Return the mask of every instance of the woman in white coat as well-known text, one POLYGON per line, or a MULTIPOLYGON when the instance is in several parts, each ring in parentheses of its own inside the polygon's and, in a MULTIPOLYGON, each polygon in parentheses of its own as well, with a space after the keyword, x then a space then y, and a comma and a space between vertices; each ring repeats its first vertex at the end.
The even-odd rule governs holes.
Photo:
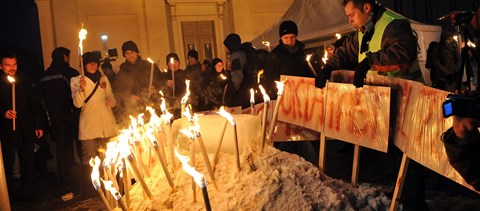
MULTIPOLYGON (((79 128, 79 139, 81 144, 82 154, 81 163, 82 161, 82 172, 88 184, 90 171, 89 160, 97 154, 98 148, 105 145, 111 137, 117 135, 118 131, 116 123, 111 108, 115 107, 116 104, 108 78, 98 70, 100 58, 92 52, 87 52, 82 56, 84 65, 85 77, 80 75, 71 79, 71 89, 73 101, 75 106, 81 109, 79 128)), ((90 183, 89 187, 93 187, 90 183)))

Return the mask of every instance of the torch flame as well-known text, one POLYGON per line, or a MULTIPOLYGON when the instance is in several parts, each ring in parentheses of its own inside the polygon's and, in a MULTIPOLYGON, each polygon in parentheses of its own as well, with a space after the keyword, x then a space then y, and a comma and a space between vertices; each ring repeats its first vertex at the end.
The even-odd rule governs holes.
POLYGON ((308 54, 306 58, 307 63, 309 60, 310 62, 310 60, 312 56, 312 54, 308 54))
POLYGON ((170 62, 173 66, 174 62, 174 58, 172 56, 170 59, 170 62))
POLYGON ((15 81, 14 77, 10 76, 7 76, 8 81, 12 83, 16 82, 15 81))
POLYGON ((93 158, 90 159, 90 166, 92 166, 92 170, 91 177, 92 183, 96 191, 97 190, 101 187, 99 180, 100 175, 99 172, 99 167, 101 163, 100 157, 96 156, 95 159, 93 158))
POLYGON ((190 94, 189 88, 190 84, 190 80, 185 80, 186 88, 186 92, 185 96, 181 99, 181 103, 184 104, 186 103, 190 94))
POLYGON ((122 133, 119 135, 118 140, 118 150, 122 157, 125 158, 126 158, 131 155, 131 151, 128 142, 131 132, 132 134, 131 130, 122 130, 122 133))
POLYGON ((472 48, 476 48, 476 46, 473 42, 469 41, 468 40, 467 45, 472 48))
POLYGON ((82 27, 81 31, 80 29, 78 36, 79 36, 80 43, 84 40, 86 39, 86 35, 88 34, 87 30, 83 28, 83 24, 82 27))
POLYGON ((259 85, 260 83, 260 79, 264 72, 264 70, 262 69, 258 71, 257 76, 257 81, 259 85))
POLYGON ((454 38, 453 39, 457 42, 458 42, 458 36, 456 35, 452 37, 454 38))
POLYGON ((117 158, 119 151, 118 153, 117 142, 107 142, 107 148, 105 152, 105 157, 103 161, 103 165, 106 166, 116 163, 117 158))
POLYGON ((277 95, 280 96, 283 94, 284 87, 284 83, 286 80, 282 81, 275 81, 275 82, 277 86, 277 91, 278 89, 277 95))
POLYGON ((150 57, 147 58, 147 59, 150 63, 154 64, 154 61, 150 59, 150 57))
POLYGON ((259 84, 259 88, 263 96, 264 102, 266 103, 270 101, 270 99, 264 88, 260 85, 259 84))
POLYGON ((222 106, 218 112, 217 113, 219 114, 230 122, 231 125, 235 125, 236 124, 234 119, 231 114, 226 111, 223 106, 222 106))
POLYGON ((255 104, 254 90, 252 87, 250 90, 250 102, 251 104, 255 104))
POLYGON ((195 136, 189 129, 184 129, 186 128, 179 130, 179 132, 180 132, 186 136, 190 139, 193 140, 195 136))
POLYGON ((220 73, 220 77, 222 80, 226 80, 227 78, 225 75, 221 74, 220 73))
POLYGON ((112 186, 113 182, 108 180, 106 181, 102 179, 102 180, 104 184, 105 189, 109 191, 110 191, 110 192, 115 199, 116 200, 118 201, 119 200, 122 198, 121 194, 117 191, 115 187, 112 186))
POLYGON ((336 33, 335 36, 337 39, 337 40, 341 39, 341 34, 340 33, 336 33))
POLYGON ((322 60, 324 63, 325 65, 327 63, 328 57, 328 52, 325 48, 324 53, 324 55, 322 59, 322 60))
POLYGON ((268 41, 262 41, 262 44, 268 47, 270 47, 270 42, 268 41))
POLYGON ((174 151, 174 152, 176 156, 180 161, 182 163, 182 167, 185 171, 187 173, 193 177, 195 182, 200 188, 204 188, 206 186, 204 177, 200 172, 196 171, 193 167, 189 165, 190 158, 186 156, 181 155, 178 151, 176 147, 174 151))

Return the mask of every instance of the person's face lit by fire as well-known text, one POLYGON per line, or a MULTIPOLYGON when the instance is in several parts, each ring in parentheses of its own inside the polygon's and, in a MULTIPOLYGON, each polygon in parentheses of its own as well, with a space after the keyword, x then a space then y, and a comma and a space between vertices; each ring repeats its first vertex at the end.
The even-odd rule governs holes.
POLYGON ((286 34, 281 37, 281 39, 282 43, 287 46, 293 47, 296 43, 296 35, 294 34, 286 34))
POLYGON ((87 63, 85 67, 86 71, 91 74, 93 74, 97 71, 98 67, 98 63, 94 62, 89 62, 91 63, 87 63))
POLYGON ((326 48, 327 52, 327 57, 330 58, 333 56, 335 49, 336 48, 328 47, 326 48))
POLYGON ((364 4, 363 6, 355 7, 355 6, 352 1, 350 1, 344 6, 345 13, 349 20, 349 23, 353 25, 355 28, 359 29, 364 26, 366 22, 367 22, 369 17, 372 12, 372 7, 373 6, 368 3, 364 4))
POLYGON ((218 62, 215 66, 215 70, 217 73, 221 73, 223 69, 223 62, 218 62))
POLYGON ((177 71, 180 69, 180 63, 179 61, 174 59, 173 61, 173 65, 172 62, 171 63, 169 59, 168 65, 168 69, 170 70, 174 69, 172 70, 177 71))
POLYGON ((17 59, 15 58, 3 58, 1 64, 1 68, 3 72, 7 75, 11 76, 15 76, 17 69, 17 59))
POLYGON ((126 59, 128 63, 133 64, 137 61, 138 55, 138 53, 134 51, 130 50, 126 50, 128 51, 125 51, 124 56, 126 59))

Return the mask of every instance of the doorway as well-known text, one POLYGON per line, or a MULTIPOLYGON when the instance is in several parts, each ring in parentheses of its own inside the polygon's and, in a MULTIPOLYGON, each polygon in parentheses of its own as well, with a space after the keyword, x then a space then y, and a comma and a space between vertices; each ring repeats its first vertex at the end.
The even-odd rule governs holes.
POLYGON ((198 59, 201 64, 204 59, 208 59, 212 60, 213 58, 217 57, 216 46, 214 23, 213 21, 190 21, 181 23, 184 48, 185 53, 184 57, 186 60, 186 54, 190 50, 197 50, 199 57, 198 59))

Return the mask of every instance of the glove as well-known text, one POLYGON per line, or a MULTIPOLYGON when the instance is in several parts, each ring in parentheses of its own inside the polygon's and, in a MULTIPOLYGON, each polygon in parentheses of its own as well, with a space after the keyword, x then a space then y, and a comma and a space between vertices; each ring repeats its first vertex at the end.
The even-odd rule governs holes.
POLYGON ((329 65, 325 65, 318 73, 316 77, 315 78, 315 87, 320 88, 324 88, 326 85, 326 80, 329 79, 330 79, 332 70, 334 68, 329 65))
POLYGON ((368 71, 370 68, 370 66, 367 58, 366 58, 356 66, 354 76, 353 85, 358 88, 363 87, 364 85, 364 80, 368 71))

